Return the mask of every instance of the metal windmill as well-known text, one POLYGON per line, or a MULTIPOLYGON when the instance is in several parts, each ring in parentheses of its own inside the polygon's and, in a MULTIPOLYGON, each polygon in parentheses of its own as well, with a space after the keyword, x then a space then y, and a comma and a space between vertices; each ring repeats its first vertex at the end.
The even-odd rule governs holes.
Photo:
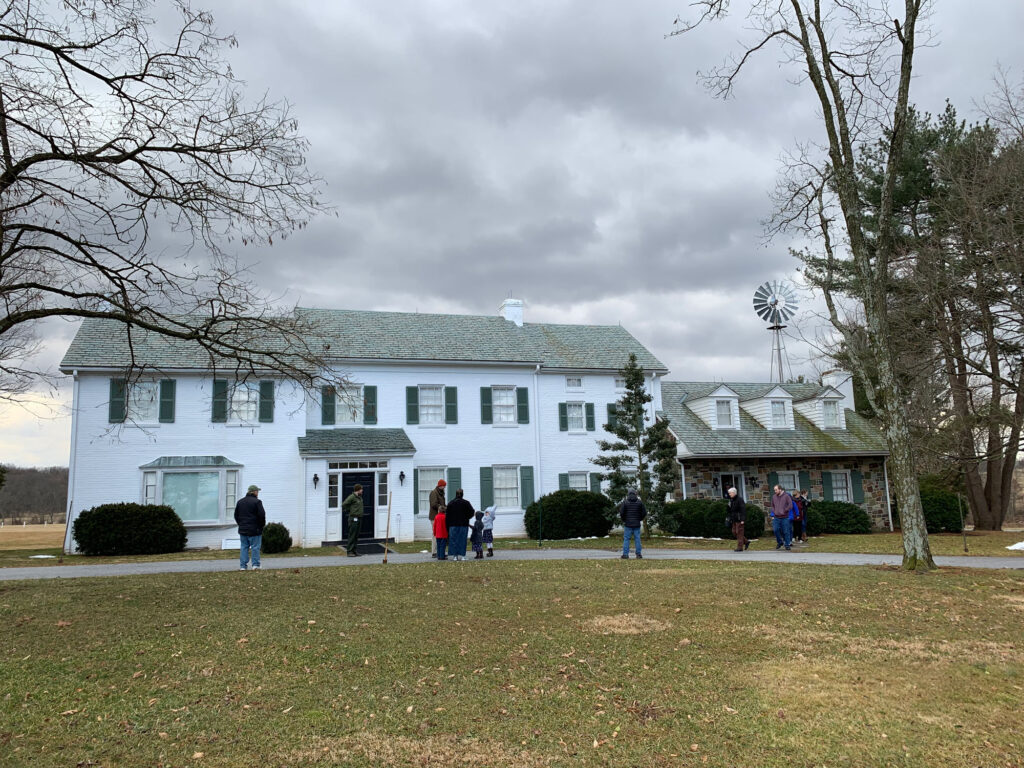
POLYGON ((789 367, 788 359, 785 359, 785 347, 782 332, 786 327, 785 323, 795 314, 798 308, 798 303, 795 291, 789 283, 781 281, 767 281, 757 288, 753 297, 753 306, 759 317, 771 324, 767 327, 773 334, 770 381, 784 383, 783 362, 789 367))

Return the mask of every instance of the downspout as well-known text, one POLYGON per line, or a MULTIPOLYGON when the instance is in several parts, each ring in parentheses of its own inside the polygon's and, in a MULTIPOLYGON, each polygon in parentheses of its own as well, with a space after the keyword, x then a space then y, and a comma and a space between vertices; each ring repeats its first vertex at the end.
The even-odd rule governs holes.
POLYGON ((535 476, 535 499, 539 499, 542 495, 543 476, 542 467, 541 430, 540 429, 540 408, 539 373, 541 365, 537 364, 533 375, 534 383, 534 423, 535 427, 536 463, 537 470, 535 476))
POLYGON ((687 500, 687 491, 685 469, 685 465, 683 461, 677 456, 677 461, 680 465, 681 477, 681 482, 682 496, 683 500, 687 500))
POLYGON ((68 482, 68 500, 66 510, 66 527, 62 551, 67 554, 71 553, 69 534, 71 526, 74 503, 73 495, 75 486, 75 475, 77 448, 78 420, 79 386, 78 372, 76 368, 72 373, 73 377, 72 422, 70 448, 68 482))
POLYGON ((886 493, 886 498, 889 524, 891 532, 894 532, 894 528, 890 495, 889 484, 887 473, 887 456, 883 460, 883 471, 886 493))

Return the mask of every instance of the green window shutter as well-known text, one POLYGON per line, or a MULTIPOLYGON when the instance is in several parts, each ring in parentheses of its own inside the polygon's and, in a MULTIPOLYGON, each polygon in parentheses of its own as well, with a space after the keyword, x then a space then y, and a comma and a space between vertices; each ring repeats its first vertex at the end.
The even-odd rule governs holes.
POLYGON ((607 421, 608 427, 614 429, 617 424, 617 403, 607 403, 607 421))
POLYGON ((412 469, 413 479, 413 510, 414 514, 418 514, 419 512, 418 480, 418 469, 412 469))
POLYGON ((272 423, 274 419, 274 381, 261 381, 259 385, 259 395, 258 418, 259 422, 264 423, 272 423))
POLYGON ((861 471, 855 469, 850 472, 852 495, 852 499, 855 504, 863 504, 865 500, 863 486, 863 475, 861 471))
POLYGON ((493 471, 492 467, 480 467, 480 507, 485 508, 494 505, 493 477, 493 471))
POLYGON ((330 386, 323 386, 321 389, 321 425, 334 425, 336 422, 336 392, 334 387, 330 386))
POLYGON ((568 473, 560 473, 558 476, 558 486, 559 490, 569 490, 569 477, 568 473))
POLYGON ((455 492, 462 487, 461 468, 451 467, 447 469, 447 478, 448 492, 447 497, 453 499, 455 498, 455 492))
POLYGON ((215 379, 213 383, 213 393, 211 421, 215 423, 226 423, 227 419, 227 381, 222 379, 218 380, 215 379))
POLYGON ((559 423, 559 427, 560 431, 568 431, 567 403, 558 403, 559 423))
POLYGON ((590 473, 590 488, 591 492, 599 494, 601 493, 601 473, 590 473))
POLYGON ((481 424, 493 424, 492 392, 491 387, 481 387, 480 391, 481 399, 481 424))
POLYGON ((778 484, 778 476, 777 472, 770 472, 768 475, 768 479, 769 495, 774 492, 774 486, 778 484))
POLYGON ((160 380, 160 392, 159 415, 158 419, 160 423, 173 423, 175 420, 175 410, 176 380, 168 379, 160 380))
POLYGON ((377 424, 377 386, 363 386, 363 392, 364 424, 377 424))
POLYGON ((444 388, 445 424, 458 424, 458 412, 457 387, 445 387, 444 388))
POLYGON ((833 501, 832 482, 832 473, 824 470, 822 473, 823 497, 825 501, 833 501))
POLYGON ((418 387, 414 386, 406 386, 406 414, 407 424, 419 424, 418 387))
POLYGON ((532 466, 520 466, 521 484, 521 505, 523 510, 535 501, 534 488, 534 475, 532 466))
POLYGON ((589 403, 585 403, 586 431, 595 431, 596 427, 595 412, 595 407, 594 403, 589 403))
POLYGON ((122 378, 111 378, 109 384, 109 397, 108 420, 111 423, 123 423, 126 418, 126 409, 127 393, 126 380, 122 378))
POLYGON ((517 420, 519 424, 529 424, 529 390, 524 387, 516 387, 517 407, 517 420))
POLYGON ((807 490, 809 495, 811 484, 810 473, 807 471, 799 471, 799 478, 800 488, 796 490, 807 490))

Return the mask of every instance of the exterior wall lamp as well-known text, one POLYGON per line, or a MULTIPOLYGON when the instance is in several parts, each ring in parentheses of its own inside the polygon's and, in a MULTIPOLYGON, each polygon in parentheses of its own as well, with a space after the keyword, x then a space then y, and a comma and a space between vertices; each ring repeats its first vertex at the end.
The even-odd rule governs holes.
POLYGON ((316 475, 316 472, 313 476, 312 480, 314 488, 315 489, 316 489, 320 479, 317 473, 316 475))
POLYGON ((404 485, 404 481, 406 476, 404 472, 405 471, 400 471, 399 475, 399 479, 400 485, 404 485))

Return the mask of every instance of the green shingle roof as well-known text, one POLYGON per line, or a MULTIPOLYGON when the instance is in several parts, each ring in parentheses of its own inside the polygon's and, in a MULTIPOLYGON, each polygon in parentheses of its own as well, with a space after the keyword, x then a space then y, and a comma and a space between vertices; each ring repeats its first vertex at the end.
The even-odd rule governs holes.
POLYGON ((415 447, 403 429, 347 428, 308 430, 305 435, 297 438, 300 455, 318 455, 323 454, 338 455, 407 454, 415 453, 415 447))
POLYGON ((223 456, 164 456, 144 465, 140 465, 140 469, 149 469, 193 467, 240 467, 244 465, 232 461, 223 456))
MULTIPOLYGON (((714 430, 687 406, 686 402, 708 395, 723 384, 722 383, 662 381, 663 409, 672 431, 693 456, 796 455, 816 454, 821 455, 888 455, 888 450, 883 436, 875 423, 850 409, 845 410, 846 430, 822 430, 794 409, 794 430, 769 430, 740 408, 740 430, 714 430)), ((762 396, 779 384, 724 383, 738 394, 741 402, 762 396)), ((797 400, 809 399, 825 389, 815 384, 783 384, 783 388, 797 400)))
MULTIPOLYGON (((346 310, 298 309, 299 319, 312 323, 332 359, 410 360, 539 363, 548 368, 621 369, 632 352, 646 371, 667 371, 664 365, 621 326, 571 325, 525 323, 521 327, 498 316, 452 315, 346 310)), ((173 369, 210 369, 210 355, 198 346, 134 328, 130 340, 125 325, 109 320, 86 318, 61 362, 62 370, 90 367, 126 367, 133 358, 138 366, 173 369)))

